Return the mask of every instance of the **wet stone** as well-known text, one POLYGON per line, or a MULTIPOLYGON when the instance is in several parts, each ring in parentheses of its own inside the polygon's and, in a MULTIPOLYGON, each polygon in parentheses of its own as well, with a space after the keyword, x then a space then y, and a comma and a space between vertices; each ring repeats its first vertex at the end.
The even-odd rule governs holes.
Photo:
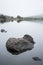
POLYGON ((38 57, 33 57, 33 60, 36 61, 40 61, 42 60, 38 57))
POLYGON ((1 29, 0 31, 3 33, 4 31, 6 34, 7 31, 5 29, 1 29))
POLYGON ((32 50, 34 47, 34 43, 35 43, 32 37, 31 36, 26 34, 27 35, 25 35, 21 38, 9 38, 6 43, 6 47, 9 52, 15 55, 17 55, 21 53, 26 52, 28 50, 32 50))

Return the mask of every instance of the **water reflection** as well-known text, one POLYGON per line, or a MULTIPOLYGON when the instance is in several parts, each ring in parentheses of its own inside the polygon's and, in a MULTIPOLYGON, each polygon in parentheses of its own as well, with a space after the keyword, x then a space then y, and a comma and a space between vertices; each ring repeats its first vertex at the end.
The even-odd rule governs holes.
POLYGON ((0 15, 0 23, 4 23, 12 21, 13 23, 13 21, 17 21, 18 23, 22 21, 43 21, 43 16, 37 16, 25 17, 18 16, 16 17, 4 15, 0 15))
POLYGON ((15 21, 13 22, 11 22, 6 24, 6 23, 2 25, 1 23, 0 25, 0 29, 4 29, 8 31, 5 35, 5 32, 4 34, 0 33, 0 65, 43 65, 43 25, 41 21, 40 20, 41 24, 40 25, 39 21, 36 22, 38 22, 37 24, 34 20, 34 23, 33 21, 29 22, 31 21, 27 22, 27 20, 25 23, 25 21, 19 24, 15 21), (36 43, 34 46, 34 47, 30 52, 29 50, 23 53, 17 55, 13 55, 9 52, 7 51, 5 46, 6 44, 7 39, 12 38, 10 37, 14 38, 19 37, 17 38, 21 37, 20 38, 25 34, 31 35, 34 39, 36 43), (32 57, 38 57, 42 59, 42 61, 41 62, 37 61, 39 62, 33 60, 32 57))

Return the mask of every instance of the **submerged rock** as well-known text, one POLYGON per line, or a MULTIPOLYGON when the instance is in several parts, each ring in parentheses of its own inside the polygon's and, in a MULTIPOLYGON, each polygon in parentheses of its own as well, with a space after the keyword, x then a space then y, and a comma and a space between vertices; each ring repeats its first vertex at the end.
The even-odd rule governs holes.
POLYGON ((3 34, 3 32, 8 32, 6 30, 2 29, 0 30, 3 34))
POLYGON ((24 52, 28 50, 32 50, 34 46, 34 42, 35 43, 33 39, 30 35, 24 35, 24 37, 20 38, 9 38, 6 43, 6 46, 7 50, 13 54, 17 54, 16 55, 24 52))
POLYGON ((38 57, 33 57, 33 60, 36 61, 40 61, 42 60, 38 57))

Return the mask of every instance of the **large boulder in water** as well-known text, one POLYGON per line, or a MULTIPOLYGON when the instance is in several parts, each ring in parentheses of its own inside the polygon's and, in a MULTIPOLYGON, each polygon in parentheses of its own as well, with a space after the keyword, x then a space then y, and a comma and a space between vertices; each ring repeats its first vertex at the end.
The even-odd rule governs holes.
POLYGON ((31 36, 26 34, 27 35, 23 35, 25 36, 21 38, 9 38, 6 43, 6 47, 9 52, 13 54, 17 54, 16 55, 26 51, 28 50, 32 50, 33 46, 34 48, 34 43, 35 43, 32 37, 31 36))

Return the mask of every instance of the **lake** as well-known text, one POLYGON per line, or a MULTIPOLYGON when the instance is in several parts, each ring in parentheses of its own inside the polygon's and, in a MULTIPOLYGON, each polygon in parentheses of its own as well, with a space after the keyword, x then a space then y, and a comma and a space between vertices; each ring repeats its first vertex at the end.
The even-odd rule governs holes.
POLYGON ((37 21, 37 23, 35 20, 34 22, 32 21, 30 22, 31 21, 26 22, 28 21, 25 21, 18 23, 16 21, 12 22, 2 24, 0 23, 0 30, 1 30, 2 29, 4 29, 8 32, 6 33, 3 32, 3 33, 0 31, 0 60, 0 65, 43 65, 43 21, 39 21, 41 22, 37 21), (34 48, 32 50, 24 52, 18 55, 13 55, 9 52, 7 51, 6 47, 6 43, 9 38, 14 38, 12 37, 17 38, 22 37, 26 34, 31 35, 33 38, 35 42, 34 48), (38 57, 42 59, 42 61, 35 61, 31 58, 33 57, 38 57))

